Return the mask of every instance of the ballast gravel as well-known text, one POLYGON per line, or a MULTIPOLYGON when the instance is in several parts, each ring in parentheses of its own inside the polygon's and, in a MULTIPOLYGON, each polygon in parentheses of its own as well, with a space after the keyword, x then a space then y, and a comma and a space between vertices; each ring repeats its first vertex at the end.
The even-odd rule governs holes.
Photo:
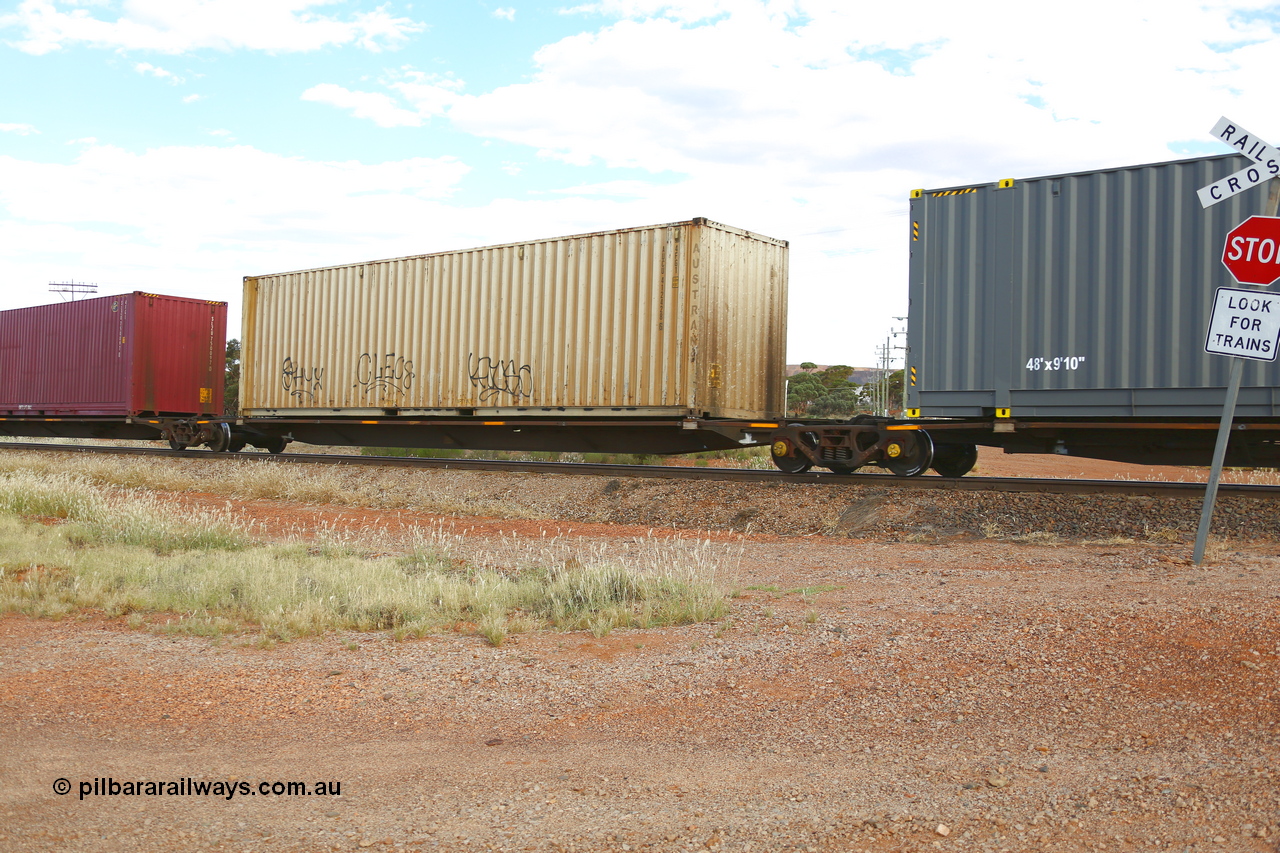
MULTIPOLYGON (((1280 554, 1266 502, 1245 502, 1242 533, 1215 547, 1211 565, 1191 567, 1178 511, 1161 502, 1034 495, 1021 504, 1004 495, 863 493, 837 488, 759 488, 558 478, 444 472, 420 485, 509 502, 594 542, 629 537, 717 530, 710 547, 731 576, 731 614, 720 622, 608 634, 537 632, 514 636, 495 649, 466 628, 417 641, 354 632, 260 648, 250 643, 147 632, 90 616, 54 621, 8 615, 0 620, 0 707, 8 742, 0 752, 0 850, 160 850, 1083 851, 1087 850, 1274 851, 1280 848, 1280 554), (103 784, 187 779, 208 783, 340 782, 341 796, 79 794, 96 779, 103 784), (825 512, 805 530, 785 524, 825 512)), ((432 523, 411 511, 231 500, 231 510, 275 527, 327 518, 363 525, 432 523)), ((506 534, 545 527, 544 521, 489 520, 506 534)), ((488 521, 459 519, 487 536, 488 521)))
MULTIPOLYGON (((325 466, 311 476, 324 487, 308 490, 340 503, 445 515, 549 520, 795 536, 865 537, 895 541, 940 541, 959 535, 987 538, 1032 537, 1095 541, 1122 538, 1161 542, 1191 541, 1197 533, 1202 497, 1154 497, 969 491, 899 488, 891 484, 843 485, 773 482, 757 483, 450 470, 325 466)), ((1258 541, 1280 541, 1280 513, 1273 498, 1218 495, 1212 530, 1213 536, 1258 541)), ((225 462, 175 459, 172 465, 198 483, 203 479, 225 490, 225 462)), ((247 477, 269 479, 279 462, 256 455, 245 461, 247 477)), ((290 474, 309 466, 287 465, 290 474)))

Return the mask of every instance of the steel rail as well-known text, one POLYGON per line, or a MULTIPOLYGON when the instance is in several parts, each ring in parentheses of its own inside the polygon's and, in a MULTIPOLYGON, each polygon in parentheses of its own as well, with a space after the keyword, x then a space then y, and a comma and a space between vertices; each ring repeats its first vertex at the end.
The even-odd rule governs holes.
MULTIPOLYGON (((1186 482, 977 477, 947 478, 930 475, 906 478, 887 474, 858 473, 841 475, 823 471, 788 474, 773 470, 546 462, 514 462, 489 460, 311 454, 218 453, 196 450, 176 451, 158 448, 105 445, 79 445, 0 443, 0 449, 145 456, 207 460, 262 459, 289 463, 411 468, 668 479, 685 479, 751 483, 780 482, 835 486, 849 485, 928 490, 1016 492, 1084 495, 1107 494, 1153 497, 1202 497, 1207 484, 1186 482)), ((1241 484, 1221 484, 1218 489, 1223 495, 1264 499, 1280 499, 1280 486, 1241 484)))

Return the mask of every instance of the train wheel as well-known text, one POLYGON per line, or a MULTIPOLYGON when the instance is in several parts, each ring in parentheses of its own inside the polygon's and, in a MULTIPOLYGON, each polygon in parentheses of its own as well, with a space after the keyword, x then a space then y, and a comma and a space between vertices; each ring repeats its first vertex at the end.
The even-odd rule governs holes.
POLYGON ((230 435, 230 428, 226 423, 215 424, 211 437, 206 440, 206 446, 213 452, 224 452, 228 449, 231 440, 230 435))
POLYGON ((186 443, 182 442, 175 438, 170 438, 167 440, 172 451, 181 451, 187 449, 188 445, 186 443))
POLYGON ((808 458, 797 451, 792 455, 787 455, 792 449, 787 441, 777 440, 771 447, 771 455, 774 465, 782 472, 791 474, 802 473, 810 469, 813 465, 808 458))
POLYGON ((952 478, 959 478, 971 471, 976 463, 978 453, 977 446, 972 444, 940 444, 935 447, 932 467, 940 476, 952 478))
POLYGON ((285 438, 279 436, 265 437, 255 444, 273 454, 278 454, 283 452, 287 444, 285 438))
POLYGON ((918 476, 928 470, 933 460, 933 443, 928 433, 922 430, 913 431, 907 436, 896 438, 885 447, 885 458, 882 464, 894 474, 901 477, 911 477, 918 476))
POLYGON ((247 444, 246 440, 235 438, 233 438, 228 445, 227 450, 228 452, 235 453, 242 451, 247 444))

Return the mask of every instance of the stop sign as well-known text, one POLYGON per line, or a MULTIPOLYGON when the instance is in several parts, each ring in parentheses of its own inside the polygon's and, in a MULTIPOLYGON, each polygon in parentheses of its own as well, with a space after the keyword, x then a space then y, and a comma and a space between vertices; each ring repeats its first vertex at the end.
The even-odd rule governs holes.
POLYGON ((1238 282, 1265 286, 1272 284, 1280 275, 1280 217, 1252 216, 1228 232, 1222 260, 1238 282))

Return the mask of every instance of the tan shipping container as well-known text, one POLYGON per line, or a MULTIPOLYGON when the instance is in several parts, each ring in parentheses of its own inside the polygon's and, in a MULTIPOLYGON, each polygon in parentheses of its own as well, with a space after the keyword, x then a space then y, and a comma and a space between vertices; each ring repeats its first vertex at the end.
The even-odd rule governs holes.
POLYGON ((783 415, 788 243, 702 219, 681 222, 245 278, 241 409, 245 416, 396 415, 607 415, 777 418, 783 415))

